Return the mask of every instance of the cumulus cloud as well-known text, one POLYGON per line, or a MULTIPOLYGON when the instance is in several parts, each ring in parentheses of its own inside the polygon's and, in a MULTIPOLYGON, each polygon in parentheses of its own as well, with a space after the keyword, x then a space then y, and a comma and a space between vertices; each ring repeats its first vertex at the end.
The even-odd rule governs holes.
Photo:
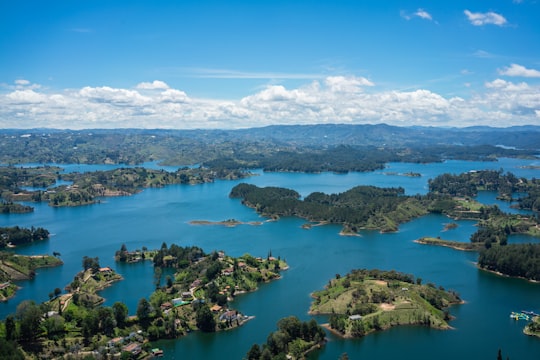
POLYGON ((136 87, 137 89, 148 90, 152 90, 169 89, 169 85, 164 82, 159 80, 155 80, 152 82, 143 82, 139 83, 136 87))
POLYGON ((500 26, 504 26, 507 22, 506 18, 503 16, 494 12, 490 12, 484 13, 476 12, 474 13, 468 10, 465 10, 464 13, 472 24, 476 26, 481 26, 489 24, 500 26))
POLYGON ((532 69, 528 69, 522 65, 514 64, 509 65, 511 66, 501 69, 498 70, 499 74, 502 75, 517 77, 523 77, 536 78, 540 77, 540 71, 538 70, 532 69))
POLYGON ((362 77, 348 76, 330 76, 321 80, 314 80, 298 87, 289 87, 282 85, 270 85, 241 99, 224 101, 215 99, 193 98, 180 89, 158 87, 165 82, 153 82, 159 89, 140 89, 138 85, 131 89, 107 87, 87 87, 59 91, 26 89, 12 89, 9 93, 0 94, 0 123, 2 127, 34 128, 43 127, 80 129, 85 128, 167 128, 176 129, 203 128, 241 128, 280 124, 346 123, 386 123, 394 125, 456 126, 483 125, 506 126, 517 124, 540 124, 540 86, 501 79, 486 82, 483 91, 475 93, 471 98, 447 97, 427 89, 417 89, 410 91, 397 91, 379 90, 372 81, 362 77))
POLYGON ((25 90, 17 90, 6 95, 7 99, 13 104, 24 104, 41 103, 45 101, 45 96, 30 89, 25 90))
POLYGON ((132 90, 112 88, 107 86, 102 87, 85 87, 78 92, 80 96, 89 100, 101 103, 108 103, 110 104, 131 106, 143 105, 152 101, 149 97, 142 96, 139 92, 132 90))

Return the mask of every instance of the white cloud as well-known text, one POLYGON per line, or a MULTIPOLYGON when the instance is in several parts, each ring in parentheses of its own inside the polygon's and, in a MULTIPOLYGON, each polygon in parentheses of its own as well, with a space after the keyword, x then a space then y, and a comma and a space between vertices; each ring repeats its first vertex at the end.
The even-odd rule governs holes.
POLYGON ((17 79, 19 80, 15 80, 15 84, 19 86, 23 86, 31 84, 30 83, 30 81, 23 79, 17 79))
POLYGON ((189 101, 189 100, 185 92, 179 90, 173 89, 168 89, 162 92, 161 93, 160 99, 162 102, 183 103, 189 101))
POLYGON ((510 66, 505 68, 501 69, 498 70, 499 74, 502 75, 518 77, 523 77, 536 78, 540 77, 540 71, 538 70, 532 69, 528 69, 521 65, 515 64, 511 64, 510 66))
POLYGON ((504 26, 507 22, 506 18, 503 16, 494 12, 481 13, 479 12, 474 13, 468 10, 465 10, 464 13, 472 24, 476 26, 481 26, 489 24, 500 26, 504 26))
POLYGON ((159 80, 155 80, 152 82, 143 82, 139 83, 136 87, 137 89, 148 90, 165 89, 169 89, 169 85, 164 82, 159 80))
POLYGON ((411 14, 405 11, 400 11, 400 16, 406 20, 410 20, 414 18, 414 17, 418 17, 426 20, 433 21, 433 19, 432 15, 428 12, 421 8, 420 7, 417 11, 411 14))
POLYGON ((430 20, 432 20, 432 16, 426 11, 422 9, 419 9, 413 14, 423 19, 430 20))
POLYGON ((355 92, 362 91, 362 86, 375 86, 372 82, 362 77, 353 77, 335 76, 331 76, 326 78, 325 82, 332 92, 355 92))
POLYGON ((191 128, 241 128, 280 124, 346 123, 354 124, 367 123, 387 123, 392 125, 459 126, 479 125, 506 126, 517 124, 540 124, 540 86, 521 82, 514 82, 498 79, 486 82, 483 90, 475 93, 471 98, 447 97, 427 89, 417 89, 410 91, 379 91, 370 80, 362 77, 331 76, 321 81, 315 80, 298 87, 289 87, 282 85, 270 85, 241 99, 225 101, 214 99, 192 98, 180 89, 169 88, 156 91, 106 87, 87 87, 59 91, 26 89, 17 89, 0 95, 0 127, 34 128, 40 127, 81 129, 86 128, 158 128, 186 129, 191 128))
POLYGON ((14 104, 24 104, 41 103, 45 101, 45 96, 30 89, 25 90, 17 90, 6 95, 10 102, 14 104))
POLYGON ((150 102, 151 99, 142 95, 136 91, 132 90, 112 88, 105 86, 103 87, 85 87, 79 91, 79 95, 92 101, 100 103, 107 103, 122 106, 131 106, 143 105, 150 102))

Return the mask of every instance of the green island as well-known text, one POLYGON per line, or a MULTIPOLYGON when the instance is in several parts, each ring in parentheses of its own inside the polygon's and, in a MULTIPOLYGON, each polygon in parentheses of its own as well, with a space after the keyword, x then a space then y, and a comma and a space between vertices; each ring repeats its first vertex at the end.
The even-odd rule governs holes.
MULTIPOLYGON (((536 211, 536 202, 529 199, 540 199, 540 181, 535 180, 519 179, 510 174, 504 175, 500 172, 487 170, 470 173, 465 177, 458 177, 445 174, 429 181, 430 187, 428 194, 411 196, 405 195, 403 188, 381 188, 373 186, 358 186, 339 194, 325 194, 317 191, 300 200, 300 193, 290 189, 274 187, 261 188, 254 185, 244 183, 236 185, 230 192, 230 198, 240 198, 244 205, 251 207, 264 216, 275 218, 282 216, 295 216, 319 223, 342 224, 342 234, 354 234, 363 229, 378 230, 385 232, 397 231, 400 224, 429 213, 440 213, 454 219, 470 219, 478 221, 481 229, 508 235, 514 233, 525 233, 535 236, 540 236, 540 230, 537 219, 533 216, 505 214, 496 206, 487 206, 471 199, 478 191, 497 189, 505 193, 507 191, 525 193, 523 198, 518 199, 520 208, 536 211), (493 182, 498 185, 487 186, 493 182), (483 184, 481 188, 476 183, 483 184), (513 187, 508 184, 514 182, 513 187)), ((488 239, 480 233, 482 239, 488 239)))
POLYGON ((22 228, 18 226, 12 227, 0 227, 0 249, 3 249, 7 247, 12 248, 21 245, 29 244, 36 241, 40 241, 49 239, 50 234, 48 230, 40 227, 22 228))
POLYGON ((277 324, 277 330, 269 334, 267 338, 267 342, 261 346, 254 344, 244 358, 248 360, 277 359, 304 359, 309 352, 321 348, 326 341, 324 329, 319 326, 313 318, 308 322, 303 322, 293 315, 285 318, 280 319, 277 324))
POLYGON ((6 251, 0 251, 0 302, 6 301, 15 295, 18 288, 14 281, 33 279, 35 276, 35 270, 39 268, 59 266, 63 264, 62 260, 55 256, 45 255, 36 255, 26 256, 14 254, 6 251))
POLYGON ((449 240, 445 240, 438 237, 437 238, 433 237, 423 237, 414 241, 417 243, 427 245, 433 245, 442 246, 464 251, 478 251, 484 248, 484 244, 478 242, 474 243, 470 242, 462 242, 449 240))
MULTIPOLYGON (((41 304, 24 300, 17 308, 16 314, 10 315, 0 325, 0 338, 7 340, 5 350, 31 358, 41 357, 57 358, 73 354, 80 356, 108 356, 126 359, 141 359, 162 355, 161 350, 152 347, 151 341, 176 338, 197 330, 205 332, 225 331, 242 325, 253 318, 229 307, 229 303, 240 294, 257 290, 260 284, 280 278, 279 272, 288 269, 287 263, 279 258, 275 258, 269 253, 266 258, 256 258, 247 254, 237 258, 230 257, 219 251, 206 254, 198 247, 184 247, 162 244, 161 248, 156 250, 141 249, 131 252, 123 245, 115 254, 115 260, 129 262, 134 257, 154 262, 156 290, 147 298, 140 299, 134 316, 128 316, 128 307, 120 301, 110 307, 102 306, 104 299, 97 293, 123 278, 112 269, 101 266, 98 258, 83 256, 82 269, 65 288, 65 294, 58 287, 49 294, 49 300, 41 304), (177 269, 174 277, 167 276, 165 284, 161 284, 162 270, 165 266, 177 269)), ((320 332, 317 341, 322 338, 320 332)))
POLYGON ((363 269, 352 271, 344 276, 337 276, 329 282, 325 289, 312 294, 313 300, 310 310, 311 314, 330 314, 328 328, 341 336, 349 338, 363 336, 375 331, 383 330, 402 325, 421 325, 439 329, 449 329, 448 321, 451 315, 445 310, 448 306, 463 303, 457 293, 445 290, 430 283, 422 286, 422 279, 394 271, 368 270, 363 269))

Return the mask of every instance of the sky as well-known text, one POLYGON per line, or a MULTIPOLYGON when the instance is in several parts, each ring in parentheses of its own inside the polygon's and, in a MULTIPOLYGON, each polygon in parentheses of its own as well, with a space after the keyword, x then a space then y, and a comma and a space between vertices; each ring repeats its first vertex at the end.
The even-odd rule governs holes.
POLYGON ((20 128, 94 129, 100 128, 230 129, 292 124, 387 124, 401 126, 433 126, 442 127, 540 125, 540 0, 417 1, 413 0, 288 0, 178 0, 174 1, 100 0, 26 0, 8 1, 0 1, 0 128, 20 128))

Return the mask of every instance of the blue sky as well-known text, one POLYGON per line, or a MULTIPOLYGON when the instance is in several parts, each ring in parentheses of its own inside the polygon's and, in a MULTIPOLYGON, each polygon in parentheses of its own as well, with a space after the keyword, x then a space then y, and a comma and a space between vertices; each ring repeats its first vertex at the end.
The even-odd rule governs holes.
POLYGON ((239 1, 99 1, 21 1, 0 1, 0 128, 198 128, 241 128, 280 124, 330 123, 453 126, 489 125, 500 127, 529 124, 540 125, 540 3, 536 0, 461 1, 326 1, 239 1))

